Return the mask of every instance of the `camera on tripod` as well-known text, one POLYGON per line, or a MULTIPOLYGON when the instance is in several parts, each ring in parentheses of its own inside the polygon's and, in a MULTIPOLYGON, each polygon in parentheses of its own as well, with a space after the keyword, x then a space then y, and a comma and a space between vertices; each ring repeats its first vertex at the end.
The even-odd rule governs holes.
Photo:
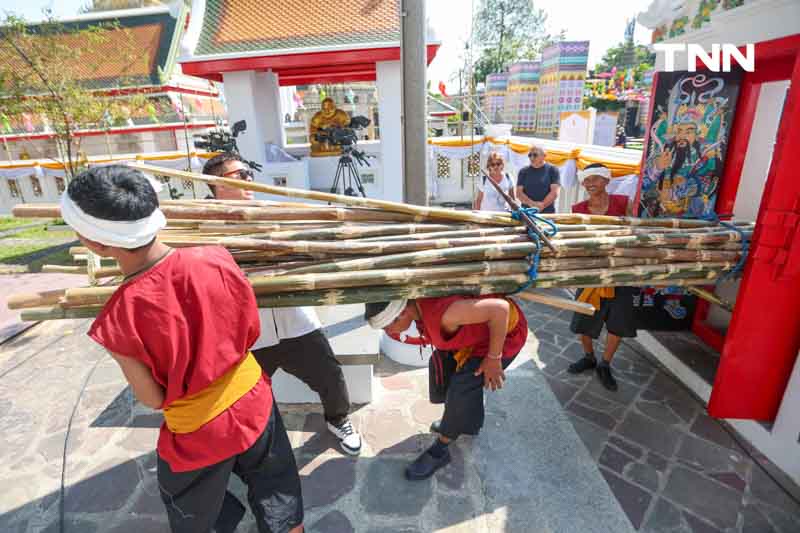
MULTIPOLYGON (((215 130, 203 135, 196 136, 201 140, 194 139, 194 147, 204 149, 213 152, 228 152, 240 154, 236 140, 239 134, 246 131, 247 126, 245 120, 240 120, 233 124, 230 133, 221 129, 215 130)), ((242 161, 255 171, 261 171, 261 165, 253 161, 246 161, 242 161)))
POLYGON ((356 130, 362 129, 370 124, 370 120, 363 116, 353 116, 347 127, 338 127, 322 128, 314 134, 316 141, 341 147, 342 151, 337 168, 333 185, 330 193, 336 193, 341 180, 344 194, 350 196, 356 196, 356 187, 362 196, 367 197, 356 166, 353 161, 354 158, 362 166, 370 166, 368 159, 375 156, 366 153, 355 148, 358 140, 356 130))
POLYGON ((353 116, 347 127, 340 127, 320 128, 314 135, 316 140, 319 142, 341 147, 344 154, 352 154, 360 164, 369 166, 367 159, 369 156, 362 151, 355 150, 355 146, 358 141, 356 130, 362 129, 370 124, 370 120, 363 116, 353 116))

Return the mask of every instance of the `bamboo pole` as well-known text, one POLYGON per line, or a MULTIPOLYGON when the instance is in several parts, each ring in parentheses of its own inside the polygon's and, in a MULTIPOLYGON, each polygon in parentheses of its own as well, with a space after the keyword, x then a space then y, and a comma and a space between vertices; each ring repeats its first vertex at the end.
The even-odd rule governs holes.
POLYGON ((461 211, 435 207, 419 206, 390 201, 320 192, 316 191, 273 186, 255 182, 218 177, 142 164, 129 164, 128 166, 142 171, 203 182, 210 185, 217 185, 297 198, 302 198, 351 206, 376 208, 391 212, 417 216, 427 219, 436 219, 455 220, 494 225, 518 225, 510 216, 498 213, 461 211))
POLYGON ((333 228, 275 231, 270 234, 270 238, 276 240, 312 240, 317 239, 324 240, 339 239, 344 240, 381 235, 398 235, 404 237, 415 235, 423 236, 430 233, 445 231, 454 227, 442 224, 394 224, 392 225, 382 225, 360 226, 343 225, 333 228))
MULTIPOLYGON (((438 285, 444 283, 452 285, 480 285, 483 280, 517 281, 520 285, 529 280, 526 273, 529 267, 527 261, 493 261, 439 266, 345 272, 322 274, 289 275, 265 277, 251 277, 250 281, 256 294, 291 293, 358 287, 401 285, 438 285)), ((685 274, 733 269, 734 263, 720 262, 716 263, 681 263, 654 265, 639 265, 611 268, 568 270, 540 273, 535 282, 535 287, 568 286, 574 284, 596 286, 615 286, 630 280, 669 279, 679 279, 685 274)), ((61 304, 66 307, 103 305, 116 290, 116 286, 78 288, 66 290, 61 304)))
POLYGON ((691 287, 687 289, 690 293, 695 295, 702 299, 718 306, 729 312, 733 312, 733 304, 727 301, 720 298, 714 294, 710 292, 700 288, 696 287, 691 287))
MULTIPOLYGON (((470 211, 459 211, 436 207, 418 206, 396 202, 283 187, 272 186, 259 183, 218 177, 132 162, 129 166, 147 172, 203 182, 207 184, 224 186, 283 196, 302 198, 353 206, 370 207, 392 212, 408 214, 428 218, 436 218, 494 225, 514 226, 521 224, 506 214, 470 211)), ((716 225, 709 221, 689 219, 667 219, 663 218, 643 219, 631 217, 622 217, 576 214, 550 214, 542 216, 558 223, 610 224, 656 227, 692 228, 716 225)))
MULTIPOLYGON (((333 208, 324 210, 316 208, 267 208, 219 205, 188 204, 190 205, 164 205, 161 209, 168 221, 173 219, 205 221, 211 219, 246 222, 251 223, 258 221, 296 221, 309 220, 332 221, 346 221, 423 222, 427 221, 427 217, 368 209, 333 208)), ((28 218, 60 218, 60 207, 56 204, 19 204, 12 209, 12 213, 15 217, 28 218)))
POLYGON ((594 307, 590 304, 572 299, 565 298, 537 292, 529 291, 523 291, 516 294, 518 298, 529 301, 539 303, 560 309, 567 310, 590 316, 594 315, 595 311, 594 307))

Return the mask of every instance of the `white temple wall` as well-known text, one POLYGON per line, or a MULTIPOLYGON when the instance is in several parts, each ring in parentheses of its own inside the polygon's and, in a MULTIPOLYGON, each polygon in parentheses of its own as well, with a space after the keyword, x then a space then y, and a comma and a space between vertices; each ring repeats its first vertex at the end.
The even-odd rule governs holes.
POLYGON ((383 199, 394 201, 404 201, 402 146, 402 117, 401 104, 402 74, 400 61, 387 61, 376 63, 377 73, 376 83, 378 92, 378 113, 380 118, 381 158, 383 199))
MULTIPOLYGON (((258 102, 268 93, 265 89, 266 83, 263 74, 259 74, 253 71, 223 73, 223 84, 229 124, 233 124, 240 120, 246 120, 248 129, 237 137, 237 144, 241 153, 262 166, 266 164, 266 153, 264 147, 264 143, 267 136, 267 118, 264 114, 266 104, 258 102)), ((256 173, 256 179, 260 182, 262 177, 260 173, 256 173)), ((279 96, 276 94, 276 101, 279 106, 279 96)))

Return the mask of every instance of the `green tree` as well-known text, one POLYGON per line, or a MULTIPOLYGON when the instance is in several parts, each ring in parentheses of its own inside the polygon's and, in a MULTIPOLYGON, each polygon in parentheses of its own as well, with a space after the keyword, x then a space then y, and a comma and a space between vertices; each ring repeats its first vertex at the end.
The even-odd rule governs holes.
POLYGON ((474 18, 474 33, 475 51, 479 54, 472 66, 474 82, 483 82, 488 74, 504 71, 513 63, 519 60, 534 59, 545 45, 554 41, 563 40, 563 30, 557 37, 546 33, 545 26, 548 17, 543 10, 534 7, 533 0, 481 0, 474 18))
POLYGON ((651 52, 647 46, 622 43, 608 49, 599 63, 595 67, 595 73, 609 72, 615 65, 619 71, 632 66, 634 67, 635 80, 640 81, 642 74, 646 71, 652 69, 655 63, 655 52, 651 52), (626 65, 629 54, 632 57, 633 65, 626 65), (632 54, 627 48, 632 47, 632 54))
POLYGON ((80 138, 74 134, 80 129, 98 129, 107 131, 113 126, 123 124, 139 111, 152 112, 151 106, 143 96, 134 94, 111 96, 110 93, 125 87, 131 73, 147 60, 138 48, 131 33, 117 24, 99 24, 87 27, 67 26, 53 18, 50 12, 45 12, 45 21, 32 25, 26 24, 24 20, 8 14, 0 31, 0 119, 7 129, 12 124, 20 125, 25 120, 37 120, 51 128, 58 150, 58 160, 63 164, 69 177, 74 177, 80 169, 80 138), (115 71, 115 78, 108 80, 104 73, 115 71))

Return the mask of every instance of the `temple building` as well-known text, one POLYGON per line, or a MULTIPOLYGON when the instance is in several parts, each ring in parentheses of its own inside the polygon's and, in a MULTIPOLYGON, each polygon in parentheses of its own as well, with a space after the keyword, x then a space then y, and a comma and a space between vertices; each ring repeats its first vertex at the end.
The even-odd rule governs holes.
MULTIPOLYGON (((112 124, 108 127, 80 126, 74 135, 80 138, 81 156, 87 156, 184 150, 194 134, 201 133, 226 120, 217 83, 183 74, 176 60, 180 42, 188 20, 188 11, 181 2, 170 7, 164 5, 137 9, 93 12, 61 22, 67 30, 112 23, 117 26, 102 30, 106 39, 102 46, 112 47, 124 39, 133 38, 144 59, 133 73, 116 69, 124 67, 112 62, 103 65, 101 56, 95 60, 104 67, 98 69, 86 69, 85 84, 110 98, 133 93, 146 95, 148 102, 144 108, 134 111, 125 123, 112 124)), ((21 120, 10 120, 0 127, 0 155, 7 160, 59 158, 52 130, 42 117, 26 116, 21 120)), ((81 38, 89 39, 89 35, 81 34, 81 38)))
MULTIPOLYGON (((367 196, 396 200, 403 200, 401 97, 402 73, 400 58, 400 1, 339 3, 335 9, 328 4, 293 1, 264 3, 244 0, 234 3, 217 0, 195 0, 192 5, 192 16, 179 60, 185 73, 222 83, 230 121, 247 120, 247 131, 239 137, 239 148, 248 157, 265 166, 256 178, 266 183, 327 191, 331 189, 339 160, 338 155, 312 157, 310 143, 288 143, 284 126, 287 114, 296 117, 282 107, 281 87, 292 87, 303 92, 303 86, 322 86, 328 96, 332 98, 337 109, 346 110, 346 102, 335 95, 343 93, 334 87, 355 82, 374 82, 377 94, 377 115, 367 116, 372 127, 380 127, 379 139, 359 141, 357 148, 369 156, 369 166, 360 169, 367 196), (278 148, 295 160, 276 161, 272 156, 278 148)), ((426 48, 427 64, 433 60, 439 45, 428 36, 426 48)), ((317 110, 310 108, 296 118, 313 121, 317 110)), ((356 130, 360 136, 366 128, 356 130)))

